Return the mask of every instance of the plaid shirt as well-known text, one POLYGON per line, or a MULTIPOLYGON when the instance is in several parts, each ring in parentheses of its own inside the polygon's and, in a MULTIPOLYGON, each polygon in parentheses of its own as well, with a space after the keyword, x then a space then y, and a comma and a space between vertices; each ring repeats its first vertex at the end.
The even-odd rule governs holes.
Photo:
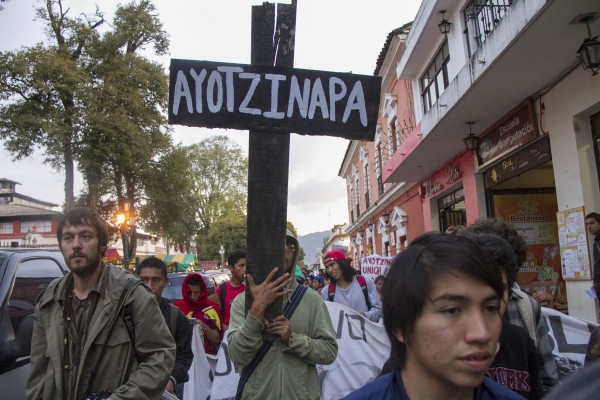
MULTIPOLYGON (((534 317, 537 322, 536 333, 537 338, 532 338, 537 344, 539 374, 544 392, 548 393, 551 389, 558 381, 558 374, 554 357, 552 353, 552 348, 549 337, 549 329, 544 318, 541 317, 541 309, 535 300, 532 302, 530 298, 525 298, 514 292, 512 292, 509 300, 504 318, 508 320, 511 324, 522 327, 525 331, 529 333, 525 320, 518 308, 517 302, 521 301, 525 301, 533 306, 533 313, 534 317)), ((524 296, 529 296, 525 293, 524 296)))

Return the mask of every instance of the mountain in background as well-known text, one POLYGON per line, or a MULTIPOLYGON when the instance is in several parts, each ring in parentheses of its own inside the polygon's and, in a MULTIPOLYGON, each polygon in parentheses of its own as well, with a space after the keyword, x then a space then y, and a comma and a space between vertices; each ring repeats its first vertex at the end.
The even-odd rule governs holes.
POLYGON ((317 263, 317 254, 320 253, 324 245, 322 239, 331 237, 331 233, 330 229, 325 231, 312 233, 303 236, 299 236, 298 240, 300 246, 304 249, 305 255, 304 260, 307 265, 317 263))

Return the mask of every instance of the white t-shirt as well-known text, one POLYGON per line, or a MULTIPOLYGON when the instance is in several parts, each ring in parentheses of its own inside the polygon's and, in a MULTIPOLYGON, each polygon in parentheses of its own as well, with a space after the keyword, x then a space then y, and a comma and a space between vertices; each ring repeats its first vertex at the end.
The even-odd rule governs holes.
MULTIPOLYGON (((374 322, 378 322, 382 315, 381 304, 377 296, 375 284, 372 280, 365 279, 370 302, 372 308, 368 310, 364 295, 356 276, 354 276, 350 285, 344 288, 336 284, 333 301, 349 307, 356 311, 365 315, 365 317, 374 322)), ((329 285, 325 285, 320 294, 324 301, 329 301, 329 285)))

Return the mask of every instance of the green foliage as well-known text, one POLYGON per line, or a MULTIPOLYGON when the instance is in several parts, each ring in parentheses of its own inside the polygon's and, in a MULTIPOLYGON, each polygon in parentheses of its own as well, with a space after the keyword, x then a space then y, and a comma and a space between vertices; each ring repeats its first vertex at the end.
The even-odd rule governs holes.
POLYGON ((205 260, 220 260, 219 248, 222 245, 225 251, 225 260, 230 252, 237 249, 245 249, 247 236, 246 219, 244 215, 239 214, 224 217, 213 225, 206 235, 199 235, 198 240, 199 258, 205 260))

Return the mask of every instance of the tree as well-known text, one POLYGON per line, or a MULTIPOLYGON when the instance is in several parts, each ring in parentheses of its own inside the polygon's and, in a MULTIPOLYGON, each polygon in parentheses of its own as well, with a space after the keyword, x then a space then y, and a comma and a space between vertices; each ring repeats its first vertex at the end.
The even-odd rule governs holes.
POLYGON ((219 252, 220 246, 223 246, 225 253, 225 258, 233 250, 246 248, 247 228, 245 215, 239 214, 235 214, 230 216, 226 216, 220 219, 212 226, 207 235, 202 237, 203 241, 199 242, 199 257, 205 260, 220 260, 220 256, 219 252))
MULTIPOLYGON (((221 224, 229 225, 231 221, 243 221, 244 231, 247 202, 247 180, 248 162, 240 147, 224 135, 215 135, 187 148, 191 167, 189 174, 192 184, 191 190, 185 195, 188 206, 189 224, 189 234, 195 238, 199 249, 199 258, 212 257, 217 254, 220 244, 224 245, 230 241, 216 233, 212 234, 211 230, 221 224), (217 243, 216 238, 222 242, 217 243)), ((245 240, 242 245, 245 249, 245 240)))
POLYGON ((194 221, 197 225, 196 232, 208 232, 213 224, 220 219, 232 215, 245 215, 247 203, 247 178, 248 162, 240 147, 234 142, 222 135, 216 135, 208 138, 196 144, 189 146, 188 152, 191 163, 191 169, 190 174, 194 185, 188 196, 190 211, 194 216, 194 221))
POLYGON ((9 101, 0 105, 0 139, 6 139, 5 146, 15 159, 21 159, 30 155, 36 147, 44 149, 45 161, 57 170, 65 170, 65 207, 70 210, 74 205, 73 181, 74 177, 74 160, 80 138, 80 131, 82 110, 79 90, 89 81, 82 67, 82 60, 86 57, 85 49, 98 36, 97 29, 105 22, 102 13, 98 10, 93 14, 72 19, 67 16, 69 10, 63 10, 62 0, 45 0, 45 8, 37 9, 37 16, 46 22, 50 44, 46 47, 39 45, 16 52, 8 52, 0 53, 0 99, 9 101))

